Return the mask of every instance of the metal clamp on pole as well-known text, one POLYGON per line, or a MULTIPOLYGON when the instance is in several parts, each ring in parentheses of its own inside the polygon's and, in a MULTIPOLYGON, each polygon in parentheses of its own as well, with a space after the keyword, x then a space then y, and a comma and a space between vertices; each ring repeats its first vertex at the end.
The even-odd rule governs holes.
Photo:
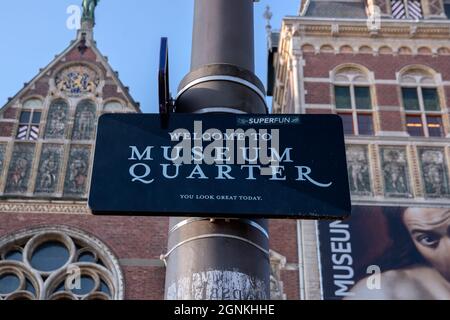
POLYGON ((252 71, 231 64, 221 63, 215 63, 202 66, 190 72, 182 81, 179 86, 179 91, 176 98, 177 112, 186 113, 198 113, 198 110, 216 107, 220 107, 235 110, 231 113, 262 113, 268 113, 268 108, 266 100, 266 92, 263 84, 255 75, 252 71), (265 108, 261 111, 261 105, 265 108))

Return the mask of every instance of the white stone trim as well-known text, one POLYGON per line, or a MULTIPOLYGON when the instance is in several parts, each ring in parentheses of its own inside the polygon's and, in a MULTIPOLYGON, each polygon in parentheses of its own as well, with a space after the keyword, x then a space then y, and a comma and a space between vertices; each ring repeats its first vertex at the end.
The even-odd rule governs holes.
MULTIPOLYGON (((0 260, 0 274, 4 268, 11 268, 12 264, 16 263, 15 270, 19 273, 25 273, 32 282, 36 292, 35 299, 43 300, 52 298, 54 289, 65 279, 71 274, 67 271, 71 268, 77 268, 81 270, 81 274, 86 274, 92 277, 95 281, 98 289, 100 282, 100 277, 107 283, 113 300, 124 300, 124 283, 123 274, 118 260, 109 248, 98 239, 80 230, 63 226, 44 226, 42 227, 26 229, 0 238, 0 256, 4 256, 11 248, 11 246, 23 248, 23 262, 8 261, 0 260), (47 241, 54 241, 57 240, 65 245, 69 251, 70 256, 65 265, 54 271, 50 272, 44 272, 34 269, 29 262, 33 253, 32 251, 41 244, 47 241), (76 252, 75 241, 81 248, 87 248, 97 255, 104 265, 104 267, 95 263, 88 263, 76 262, 76 252), (48 276, 48 278, 42 278, 48 276)), ((70 292, 66 292, 69 298, 86 299, 90 295, 76 296, 70 292)), ((4 297, 8 298, 8 295, 3 295, 4 297)))

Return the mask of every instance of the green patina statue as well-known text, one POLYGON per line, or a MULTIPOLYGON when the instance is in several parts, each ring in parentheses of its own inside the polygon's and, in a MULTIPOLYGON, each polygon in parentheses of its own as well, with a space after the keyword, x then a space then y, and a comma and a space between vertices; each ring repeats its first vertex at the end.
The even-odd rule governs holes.
POLYGON ((82 6, 83 10, 83 13, 82 20, 90 20, 95 23, 95 9, 98 4, 100 0, 83 0, 82 6))

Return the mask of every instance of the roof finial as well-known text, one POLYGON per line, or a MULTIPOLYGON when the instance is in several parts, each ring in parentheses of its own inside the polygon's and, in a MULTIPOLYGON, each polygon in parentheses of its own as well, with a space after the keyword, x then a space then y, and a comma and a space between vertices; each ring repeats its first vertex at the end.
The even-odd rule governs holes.
POLYGON ((272 16, 273 18, 273 13, 271 11, 270 6, 266 6, 266 9, 263 16, 266 20, 267 21, 266 25, 266 29, 267 33, 270 33, 272 29, 271 22, 272 16))
POLYGON ((263 16, 266 21, 266 27, 265 27, 267 35, 268 47, 269 48, 273 47, 272 46, 272 31, 271 20, 273 16, 273 14, 270 8, 270 6, 266 6, 266 9, 263 16))
POLYGON ((100 0, 83 0, 82 5, 83 10, 82 19, 82 24, 88 24, 92 27, 91 28, 95 26, 95 10, 100 0))

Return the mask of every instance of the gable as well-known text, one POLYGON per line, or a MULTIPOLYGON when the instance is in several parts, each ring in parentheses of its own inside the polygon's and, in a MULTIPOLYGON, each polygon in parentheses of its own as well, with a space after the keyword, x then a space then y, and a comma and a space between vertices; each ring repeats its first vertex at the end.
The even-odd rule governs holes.
POLYGON ((96 47, 94 42, 80 33, 77 41, 72 42, 70 46, 19 91, 0 111, 0 198, 6 201, 16 198, 85 201, 88 193, 95 141, 97 118, 104 113, 140 113, 139 104, 134 101, 127 88, 120 81, 116 72, 111 68, 106 59, 96 47))

